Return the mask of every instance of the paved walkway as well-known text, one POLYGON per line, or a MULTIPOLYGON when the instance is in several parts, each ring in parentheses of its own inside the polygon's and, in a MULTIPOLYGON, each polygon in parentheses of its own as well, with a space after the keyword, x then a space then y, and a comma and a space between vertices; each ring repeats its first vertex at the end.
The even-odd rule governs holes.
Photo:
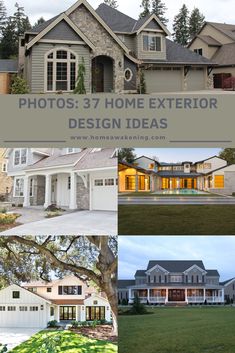
MULTIPOLYGON (((17 220, 17 222, 24 224, 38 221, 46 219, 45 218, 46 212, 42 206, 33 206, 29 208, 24 207, 20 208, 14 208, 8 213, 17 213, 21 215, 17 220)), ((69 211, 68 213, 67 209, 63 214, 71 213, 73 211, 69 211)))
POLYGON ((33 335, 40 331, 39 329, 19 328, 1 328, 0 331, 0 343, 5 344, 7 344, 8 351, 12 350, 14 348, 25 341, 26 341, 33 335))
POLYGON ((152 197, 154 196, 148 197, 122 197, 124 196, 120 197, 118 201, 119 205, 235 205, 235 198, 233 197, 204 197, 206 196, 200 197, 164 197, 152 197))
POLYGON ((27 223, 4 232, 0 233, 0 235, 71 235, 75 234, 80 235, 117 235, 117 212, 107 211, 78 211, 53 218, 49 219, 45 219, 38 221, 27 223))

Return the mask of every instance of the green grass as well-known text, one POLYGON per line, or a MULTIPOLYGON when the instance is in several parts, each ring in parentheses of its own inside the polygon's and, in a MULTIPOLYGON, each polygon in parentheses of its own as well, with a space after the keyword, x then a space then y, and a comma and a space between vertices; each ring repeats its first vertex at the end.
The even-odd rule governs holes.
POLYGON ((111 343, 104 341, 90 339, 81 335, 76 334, 69 331, 42 331, 31 337, 28 341, 27 341, 18 346, 11 351, 11 353, 40 353, 40 349, 45 340, 45 337, 56 337, 61 338, 62 342, 60 346, 60 352, 67 353, 117 353, 117 346, 111 343))
POLYGON ((132 316, 119 316, 119 353, 235 353, 235 338, 234 334, 235 322, 235 308, 228 307, 204 307, 200 308, 197 307, 193 308, 161 308, 149 309, 154 311, 154 315, 132 316))
POLYGON ((157 206, 159 205, 119 205, 119 235, 202 235, 235 235, 235 205, 168 205, 157 206))

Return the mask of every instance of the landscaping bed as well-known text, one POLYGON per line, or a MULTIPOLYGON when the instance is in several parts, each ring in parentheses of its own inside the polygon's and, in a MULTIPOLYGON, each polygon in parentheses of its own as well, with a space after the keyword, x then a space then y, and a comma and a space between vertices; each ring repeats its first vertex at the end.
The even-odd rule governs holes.
POLYGON ((19 226, 17 225, 21 225, 21 223, 15 221, 20 217, 20 214, 15 213, 7 214, 5 210, 1 210, 0 213, 0 232, 6 231, 7 230, 19 226))
POLYGON ((116 343, 118 339, 117 335, 114 335, 113 333, 112 326, 108 325, 100 325, 95 327, 80 327, 76 329, 71 329, 71 331, 77 333, 77 334, 81 334, 87 337, 94 339, 103 340, 111 342, 116 343))

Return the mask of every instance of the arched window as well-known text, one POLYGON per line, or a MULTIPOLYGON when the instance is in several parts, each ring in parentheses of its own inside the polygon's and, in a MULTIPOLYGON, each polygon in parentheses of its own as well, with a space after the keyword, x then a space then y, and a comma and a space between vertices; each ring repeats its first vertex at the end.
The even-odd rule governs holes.
POLYGON ((77 55, 69 50, 65 49, 58 49, 58 48, 46 54, 46 89, 48 92, 61 91, 72 91, 75 87, 77 67, 77 55))

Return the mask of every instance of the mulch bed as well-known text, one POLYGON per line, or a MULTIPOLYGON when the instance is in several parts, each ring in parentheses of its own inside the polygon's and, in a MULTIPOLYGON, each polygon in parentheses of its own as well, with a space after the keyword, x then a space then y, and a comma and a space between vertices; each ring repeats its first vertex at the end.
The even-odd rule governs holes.
POLYGON ((81 327, 78 329, 71 329, 72 331, 76 333, 81 334, 89 338, 107 341, 109 341, 113 343, 116 343, 118 338, 117 335, 114 335, 112 330, 112 326, 108 325, 100 325, 95 328, 89 327, 81 327))
POLYGON ((16 227, 22 225, 22 223, 21 223, 15 222, 17 223, 11 224, 0 225, 0 232, 4 232, 5 231, 16 227))

